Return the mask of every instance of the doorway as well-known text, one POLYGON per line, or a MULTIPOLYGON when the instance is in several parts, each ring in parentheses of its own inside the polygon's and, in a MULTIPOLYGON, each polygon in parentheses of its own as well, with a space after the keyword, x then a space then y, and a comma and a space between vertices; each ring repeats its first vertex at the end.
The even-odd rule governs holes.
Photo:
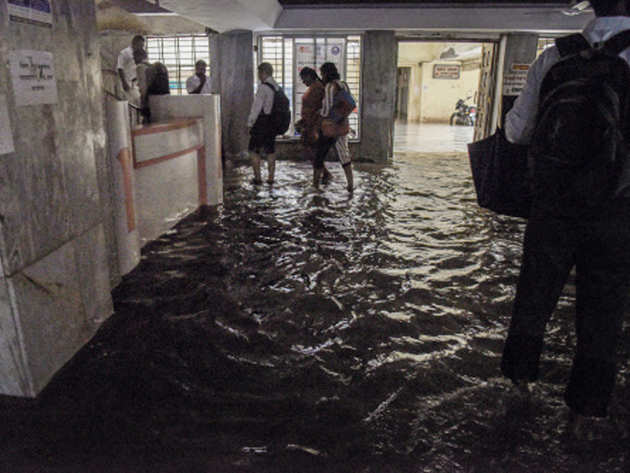
POLYGON ((400 40, 398 49, 397 86, 394 137, 394 152, 431 153, 459 153, 467 151, 466 145, 478 136, 483 136, 489 128, 493 109, 496 78, 495 42, 435 41, 420 41, 400 40))

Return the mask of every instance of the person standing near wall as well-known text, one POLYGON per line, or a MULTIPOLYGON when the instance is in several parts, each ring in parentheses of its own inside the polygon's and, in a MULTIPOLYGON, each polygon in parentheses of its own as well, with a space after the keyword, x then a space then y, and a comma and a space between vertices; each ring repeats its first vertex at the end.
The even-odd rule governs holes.
POLYGON ((266 158, 268 166, 268 183, 273 183, 275 171, 275 142, 276 132, 271 117, 275 94, 279 90, 279 86, 273 78, 273 68, 271 64, 264 62, 257 67, 260 82, 248 119, 247 124, 250 136, 249 146, 254 174, 253 184, 262 184, 261 169, 261 158, 266 158))
MULTIPOLYGON (((309 160, 314 163, 320 131, 322 117, 320 113, 325 95, 323 83, 315 70, 309 67, 304 67, 300 72, 300 77, 307 89, 302 97, 301 119, 296 123, 296 127, 300 132, 304 149, 309 160)), ((323 166, 322 184, 328 182, 332 176, 330 172, 323 166)))
POLYGON ((198 60, 195 64, 195 74, 187 79, 186 83, 186 87, 188 94, 210 94, 210 84, 207 79, 206 72, 207 66, 206 62, 202 60, 198 60))
POLYGON ((148 55, 144 49, 140 49, 133 52, 134 58, 136 65, 136 75, 137 83, 140 95, 140 108, 143 119, 143 123, 150 123, 150 115, 148 101, 148 92, 147 71, 151 66, 148 60, 148 55))
MULTIPOLYGON (((343 118, 342 122, 337 125, 345 130, 340 133, 334 133, 338 136, 326 136, 326 131, 322 128, 317 145, 317 149, 314 164, 314 170, 313 185, 318 189, 320 180, 324 172, 324 159, 333 145, 338 158, 342 165, 347 181, 347 188, 349 192, 353 192, 353 178, 352 163, 348 143, 348 137, 349 127, 347 118, 343 118)), ((335 98, 338 92, 343 89, 349 94, 350 93, 348 85, 344 82, 340 80, 340 76, 334 63, 326 62, 320 68, 322 79, 325 85, 325 94, 322 105, 321 114, 324 120, 329 119, 335 110, 336 105, 335 98)))
POLYGON ((163 95, 170 94, 170 87, 167 67, 162 62, 156 62, 152 64, 148 62, 146 52, 141 51, 134 54, 139 60, 137 68, 138 85, 141 93, 141 112, 143 116, 143 124, 151 123, 150 101, 149 99, 151 95, 163 95))
POLYGON ((117 69, 121 84, 129 102, 139 106, 140 102, 140 95, 137 83, 137 79, 136 62, 134 56, 134 52, 144 50, 145 42, 144 37, 137 35, 133 38, 130 46, 120 51, 117 61, 117 69))
POLYGON ((524 391, 528 392, 528 383, 537 379, 545 329, 572 268, 576 268, 576 324, 577 346, 564 398, 571 412, 569 430, 578 438, 583 436, 585 418, 606 416, 616 377, 616 350, 630 293, 630 178, 622 172, 628 170, 628 153, 616 151, 627 148, 630 120, 630 95, 627 91, 630 73, 626 64, 616 59, 616 55, 630 63, 630 0, 591 0, 596 18, 586 26, 582 35, 559 39, 539 57, 530 69, 525 87, 506 117, 505 132, 509 141, 530 146, 533 168, 533 203, 525 232, 522 263, 511 321, 501 364, 502 373, 524 391), (611 122, 615 132, 596 139, 598 130, 609 130, 611 122), (607 147, 610 140, 621 140, 620 146, 607 147), (552 117, 557 125, 538 121, 552 117), (615 36, 614 44, 606 41, 624 30, 624 36, 615 36))

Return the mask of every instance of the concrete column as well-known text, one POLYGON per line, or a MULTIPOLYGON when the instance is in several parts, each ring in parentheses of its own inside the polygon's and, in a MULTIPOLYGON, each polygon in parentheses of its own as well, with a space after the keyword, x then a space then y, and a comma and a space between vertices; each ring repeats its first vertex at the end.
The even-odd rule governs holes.
POLYGON ((9 124, 13 145, 0 155, 0 307, 0 394, 35 397, 53 376, 92 336, 101 324, 113 312, 110 275, 117 265, 110 192, 112 188, 103 108, 104 98, 94 0, 55 0, 52 4, 52 27, 47 28, 9 19, 6 1, 0 3, 0 96, 7 105, 0 112, 0 121, 9 124), (36 103, 27 105, 19 76, 11 73, 9 64, 22 49, 49 54, 53 64, 55 82, 47 84, 54 93, 46 94, 36 103))
POLYGON ((247 150, 249 138, 247 131, 247 119, 253 100, 254 73, 253 66, 253 36, 251 31, 237 30, 210 36, 211 59, 210 73, 212 92, 221 95, 222 139, 222 147, 225 158, 231 160, 242 157, 247 150))
POLYGON ((537 50, 538 38, 538 34, 522 33, 517 34, 510 34, 506 35, 505 53, 502 71, 503 71, 503 79, 498 83, 502 84, 501 95, 501 115, 500 126, 503 126, 505 116, 512 107, 524 84, 527 72, 527 66, 531 64, 535 59, 537 50))
POLYGON ((393 31, 367 31, 364 36, 363 58, 362 101, 361 115, 362 119, 361 131, 360 158, 379 162, 386 161, 391 158, 393 151, 393 134, 395 103, 397 63, 397 42, 393 31))

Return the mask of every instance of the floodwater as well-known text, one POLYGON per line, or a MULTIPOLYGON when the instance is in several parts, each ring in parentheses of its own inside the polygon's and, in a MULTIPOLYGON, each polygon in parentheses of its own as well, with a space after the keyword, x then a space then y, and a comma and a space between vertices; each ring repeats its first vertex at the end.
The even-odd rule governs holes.
POLYGON ((493 215, 477 207, 465 154, 401 152, 390 165, 356 164, 355 194, 348 195, 339 164, 330 164, 335 179, 318 193, 310 187, 311 170, 307 162, 279 161, 275 186, 251 186, 249 169, 239 168, 225 176, 225 206, 217 213, 193 215, 144 249, 142 262, 114 292, 116 312, 93 341, 57 377, 37 402, 0 402, 5 424, 0 429, 0 468, 8 472, 332 472, 365 473, 447 472, 630 472, 630 327, 624 327, 620 375, 609 418, 593 423, 594 440, 579 444, 565 436, 566 409, 561 398, 574 346, 572 285, 568 285, 549 328, 540 380, 529 405, 522 405, 499 373, 499 361, 519 266, 523 221, 493 215))
POLYGON ((395 153, 451 153, 455 152, 460 153, 467 153, 467 144, 473 140, 474 132, 474 128, 469 126, 452 126, 445 124, 432 123, 428 124, 423 124, 401 121, 395 122, 394 147, 395 153))

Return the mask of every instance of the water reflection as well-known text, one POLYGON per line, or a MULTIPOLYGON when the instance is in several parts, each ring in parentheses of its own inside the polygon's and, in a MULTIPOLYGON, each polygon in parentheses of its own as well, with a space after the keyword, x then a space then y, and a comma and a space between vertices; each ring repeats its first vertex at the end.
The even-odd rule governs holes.
MULTIPOLYGON (((563 438, 564 410, 561 397, 572 355, 572 294, 568 291, 550 329, 540 383, 531 409, 515 408, 507 385, 499 377, 500 354, 520 260, 521 220, 493 216, 477 207, 465 155, 404 154, 392 166, 357 164, 355 194, 349 197, 341 169, 333 166, 334 180, 319 193, 309 188, 311 170, 305 163, 279 162, 276 186, 250 186, 248 169, 239 169, 226 178, 226 205, 217 215, 191 217, 145 249, 142 263, 115 292, 116 314, 106 328, 65 373, 52 384, 35 410, 13 410, 6 457, 36 464, 53 460, 61 464, 102 465, 114 455, 123 466, 106 471, 133 471, 138 464, 153 465, 152 471, 299 472, 521 472, 628 471, 629 446, 628 363, 626 355, 613 405, 614 422, 604 421, 595 425, 600 440, 577 449, 563 438)), ((624 337, 623 354, 630 352, 630 337, 624 337)))
POLYGON ((470 126, 451 126, 447 124, 431 123, 416 123, 400 121, 395 123, 394 150, 399 153, 467 153, 467 144, 473 140, 474 132, 474 128, 470 126))

